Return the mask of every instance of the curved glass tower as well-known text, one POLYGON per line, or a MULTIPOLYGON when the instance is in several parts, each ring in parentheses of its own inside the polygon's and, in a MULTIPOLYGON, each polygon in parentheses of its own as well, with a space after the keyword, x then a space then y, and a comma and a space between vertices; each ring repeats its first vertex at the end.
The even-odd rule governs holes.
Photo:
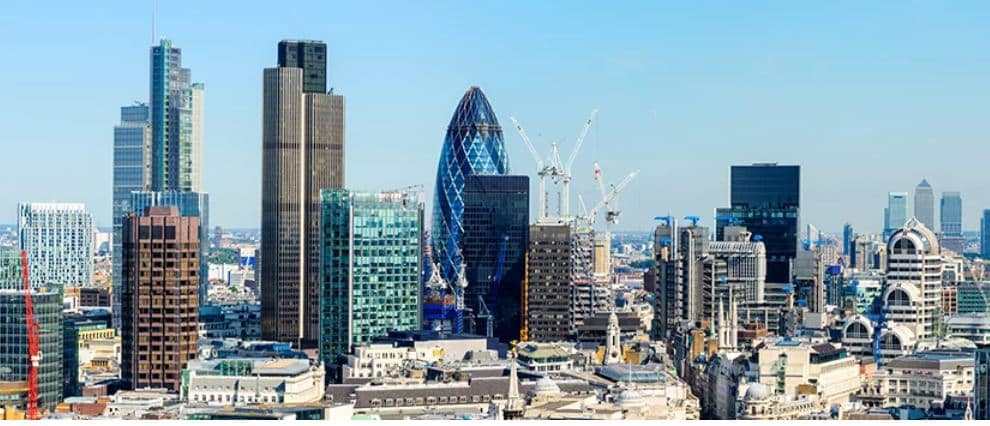
POLYGON ((463 194, 466 177, 472 175, 504 175, 508 173, 508 160, 504 147, 503 133, 489 101, 479 87, 471 87, 464 94, 453 115, 449 124, 440 157, 436 182, 433 218, 431 229, 433 257, 442 270, 443 277, 450 282, 455 282, 463 258, 461 252, 463 245, 463 219, 464 205, 463 194))

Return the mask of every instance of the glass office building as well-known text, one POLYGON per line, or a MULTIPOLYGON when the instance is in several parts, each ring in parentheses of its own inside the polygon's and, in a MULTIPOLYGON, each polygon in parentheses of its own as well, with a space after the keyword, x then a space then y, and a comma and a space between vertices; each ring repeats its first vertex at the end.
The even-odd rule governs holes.
POLYGON ((730 207, 717 209, 716 214, 716 236, 718 240, 724 240, 724 227, 729 226, 742 226, 752 233, 754 238, 764 241, 767 253, 767 274, 766 281, 772 283, 787 283, 791 281, 790 262, 796 257, 798 240, 800 196, 800 166, 784 166, 773 163, 764 163, 742 166, 731 166, 730 207))
POLYGON ((342 189, 326 189, 321 192, 321 296, 320 300, 321 342, 321 353, 327 365, 334 365, 338 356, 351 350, 352 345, 370 342, 372 338, 387 335, 388 331, 419 331, 421 306, 420 275, 423 246, 422 233, 423 206, 421 192, 358 192, 342 189))
POLYGON ((493 336, 506 343, 519 339, 521 324, 522 283, 528 239, 529 221, 529 178, 525 176, 474 175, 466 177, 463 195, 464 205, 463 222, 464 228, 463 251, 466 275, 469 285, 466 290, 465 305, 473 310, 475 319, 474 334, 485 335, 488 321, 481 316, 479 297, 483 299, 492 320, 493 336))
MULTIPOLYGON (((0 250, 0 368, 7 370, 6 380, 15 381, 27 381, 29 363, 24 290, 21 277, 21 261, 18 252, 10 250, 0 250)), ((33 287, 32 296, 34 318, 39 327, 40 350, 43 355, 38 369, 38 384, 39 408, 53 410, 63 397, 63 310, 63 286, 53 285, 33 287)))
POLYGON ((443 277, 449 282, 455 281, 462 261, 464 234, 463 218, 464 212, 464 188, 466 177, 473 175, 504 175, 508 173, 508 160, 504 147, 503 133, 491 105, 480 88, 471 86, 463 96, 450 121, 440 156, 437 175, 431 232, 434 261, 441 267, 443 277))

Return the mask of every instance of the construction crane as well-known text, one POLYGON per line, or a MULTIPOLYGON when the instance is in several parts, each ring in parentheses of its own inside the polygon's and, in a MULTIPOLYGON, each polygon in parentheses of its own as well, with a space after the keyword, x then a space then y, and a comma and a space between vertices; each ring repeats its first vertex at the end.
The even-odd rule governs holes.
POLYGON ((26 251, 21 251, 21 257, 22 277, 25 293, 25 307, 26 329, 28 340, 28 355, 29 359, 28 378, 28 388, 27 417, 31 420, 36 420, 40 419, 38 408, 38 371, 41 359, 39 329, 38 325, 34 320, 34 315, 30 281, 29 277, 28 260, 26 251))
POLYGON ((561 192, 559 198, 559 215, 566 221, 570 216, 569 205, 569 186, 571 178, 571 169, 591 125, 598 111, 594 109, 587 120, 575 144, 574 148, 566 162, 561 161, 558 144, 552 142, 550 152, 545 162, 540 156, 521 125, 516 118, 510 117, 517 132, 527 147, 531 155, 537 164, 537 174, 540 178, 539 189, 539 219, 548 218, 548 197, 546 187, 546 179, 551 178, 554 185, 561 184, 561 192))
POLYGON ((690 222, 692 227, 696 227, 699 222, 700 222, 700 217, 698 216, 690 215, 684 217, 685 220, 690 222))
POLYGON ((603 208, 606 210, 606 229, 608 229, 609 225, 618 223, 618 217, 621 212, 618 208, 618 197, 621 192, 638 174, 640 170, 635 170, 624 177, 619 183, 612 185, 610 190, 606 190, 602 174, 602 170, 596 162, 594 165, 594 178, 598 184, 602 199, 589 211, 588 216, 589 224, 593 223, 598 211, 603 208))
POLYGON ((485 319, 486 323, 486 338, 493 338, 493 316, 484 301, 484 296, 478 295, 478 311, 477 317, 480 319, 485 319))

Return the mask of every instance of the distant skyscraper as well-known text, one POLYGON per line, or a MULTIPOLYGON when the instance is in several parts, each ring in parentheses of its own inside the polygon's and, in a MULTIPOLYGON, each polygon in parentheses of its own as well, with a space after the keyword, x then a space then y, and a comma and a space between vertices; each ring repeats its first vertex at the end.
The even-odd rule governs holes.
MULTIPOLYGON (((139 216, 143 216, 148 207, 162 207, 171 206, 177 208, 180 216, 199 218, 200 246, 200 259, 206 259, 209 249, 207 242, 209 238, 209 194, 193 192, 176 192, 140 191, 131 193, 131 211, 139 216)), ((204 261, 200 263, 199 286, 199 301, 205 305, 207 301, 207 293, 209 286, 209 280, 208 276, 209 264, 204 261)))
POLYGON ((320 322, 319 316, 320 302, 320 190, 328 188, 343 188, 344 181, 344 97, 324 92, 314 76, 325 75, 326 56, 317 53, 326 49, 322 42, 285 42, 279 44, 279 67, 264 69, 263 111, 262 228, 259 271, 262 303, 262 330, 264 339, 295 343, 308 348, 315 348, 319 344, 320 322))
POLYGON ((724 239, 723 233, 725 226, 741 226, 747 228, 753 235, 754 239, 762 240, 766 246, 767 260, 767 282, 778 283, 790 283, 791 277, 790 265, 797 253, 800 206, 800 167, 779 165, 775 163, 766 163, 731 167, 730 207, 717 209, 716 216, 716 239, 720 240, 724 239))
POLYGON ((521 323, 522 284, 525 266, 525 256, 528 245, 529 217, 529 178, 525 176, 472 175, 466 177, 463 195, 464 208, 463 221, 464 226, 463 253, 469 285, 466 290, 465 301, 475 314, 475 334, 485 334, 486 320, 478 317, 479 311, 478 297, 482 297, 493 318, 493 336, 506 343, 519 339, 521 323))
POLYGON ((890 192, 888 195, 888 205, 885 210, 884 233, 885 237, 889 237, 893 232, 902 227, 908 218, 908 194, 905 192, 890 192))
POLYGON ((196 358, 199 326, 198 318, 200 262, 200 223, 198 217, 183 217, 175 206, 162 207, 148 207, 141 216, 131 212, 125 219, 123 225, 123 276, 121 377, 131 389, 151 388, 165 388, 179 392, 183 369, 189 361, 196 358))
POLYGON ((147 104, 139 103, 135 105, 121 107, 121 117, 119 125, 114 126, 113 185, 112 221, 113 225, 112 272, 114 326, 119 328, 120 312, 119 301, 122 295, 120 286, 121 278, 121 227, 124 216, 133 210, 130 204, 132 191, 149 191, 151 187, 151 155, 152 149, 150 115, 150 109, 147 104))
POLYGON ((529 246, 527 255, 526 300, 524 307, 524 324, 522 340, 542 342, 567 341, 571 338, 573 318, 571 310, 571 283, 572 231, 570 226, 562 223, 539 223, 531 226, 529 233, 529 246))
POLYGON ((190 69, 181 67, 181 49, 174 47, 168 39, 162 39, 159 45, 151 47, 150 117, 152 132, 151 180, 153 191, 202 191, 202 151, 204 84, 192 83, 190 69))
POLYGON ((420 277, 423 246, 423 205, 421 192, 358 192, 340 189, 327 189, 322 192, 322 257, 321 354, 326 365, 335 365, 338 356, 351 350, 353 345, 368 343, 375 337, 385 336, 390 331, 414 331, 420 329, 421 296, 420 277))
POLYGON ((962 235, 962 200, 959 192, 943 192, 940 207, 941 232, 946 236, 952 236, 954 237, 962 235))
POLYGON ((962 201, 960 192, 943 192, 940 205, 941 241, 943 248, 962 254, 965 247, 965 240, 963 236, 962 201))
POLYGON ((981 255, 982 259, 990 259, 990 209, 984 209, 981 221, 980 233, 981 255))
POLYGON ((928 229, 933 230, 937 229, 935 226, 935 200, 932 188, 926 179, 923 179, 915 189, 914 208, 914 216, 925 225, 928 229))
POLYGON ((509 172, 508 159, 504 148, 503 133, 491 105, 480 88, 472 87, 465 92, 450 121, 441 151, 437 175, 431 232, 433 257, 441 269, 443 278, 449 282, 455 282, 463 257, 465 231, 463 222, 464 206, 463 192, 465 179, 472 175, 505 175, 509 172))
MULTIPOLYGON (((0 368, 5 370, 3 381, 27 381, 29 362, 28 355, 28 342, 26 329, 25 302, 20 253, 14 250, 0 249, 0 368)), ((55 406, 61 402, 63 397, 63 331, 63 285, 42 285, 33 287, 32 297, 34 320, 39 325, 40 349, 42 356, 38 371, 39 408, 54 410, 55 406)))
POLYGON ((19 203, 18 229, 20 249, 28 253, 31 283, 34 288, 53 284, 79 286, 88 286, 92 285, 93 265, 93 220, 83 204, 69 203, 19 203))
POLYGON ((843 254, 847 256, 851 255, 852 249, 852 245, 856 235, 852 224, 846 223, 843 228, 843 254))

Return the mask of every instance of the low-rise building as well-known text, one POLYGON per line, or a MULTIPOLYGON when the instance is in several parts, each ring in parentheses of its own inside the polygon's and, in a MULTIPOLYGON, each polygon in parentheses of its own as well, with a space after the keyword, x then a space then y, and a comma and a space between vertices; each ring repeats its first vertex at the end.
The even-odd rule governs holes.
POLYGON ((769 343, 757 353, 758 360, 759 382, 773 389, 775 395, 782 395, 794 399, 800 394, 808 394, 807 387, 815 388, 822 399, 822 403, 828 406, 835 404, 843 405, 849 402, 851 396, 860 389, 859 364, 856 358, 848 355, 845 349, 828 343, 814 345, 785 337, 769 343))
POLYGON ((974 355, 972 351, 960 350, 932 350, 904 356, 892 360, 871 376, 857 397, 866 407, 897 407, 907 404, 926 411, 934 404, 941 404, 948 396, 971 396, 974 388, 974 355))
POLYGON ((236 406, 254 404, 297 404, 318 402, 323 399, 325 373, 323 365, 306 359, 282 359, 232 358, 228 359, 198 360, 191 361, 184 372, 181 390, 181 399, 195 405, 220 406, 236 406))
POLYGON ((519 346, 516 351, 518 361, 521 366, 532 371, 541 372, 552 372, 565 371, 573 369, 575 364, 575 356, 576 352, 572 344, 562 342, 550 343, 527 342, 519 346))
POLYGON ((465 355, 471 352, 482 352, 487 350, 487 339, 481 336, 469 335, 449 335, 443 336, 430 332, 392 332, 387 336, 366 344, 356 345, 352 353, 345 355, 345 360, 341 366, 341 376, 342 380, 384 377, 395 374, 406 363, 413 361, 428 363, 458 361, 464 359, 465 355))
POLYGON ((950 317, 946 324, 947 334, 950 337, 967 339, 980 346, 990 345, 990 314, 986 313, 968 313, 950 317))

